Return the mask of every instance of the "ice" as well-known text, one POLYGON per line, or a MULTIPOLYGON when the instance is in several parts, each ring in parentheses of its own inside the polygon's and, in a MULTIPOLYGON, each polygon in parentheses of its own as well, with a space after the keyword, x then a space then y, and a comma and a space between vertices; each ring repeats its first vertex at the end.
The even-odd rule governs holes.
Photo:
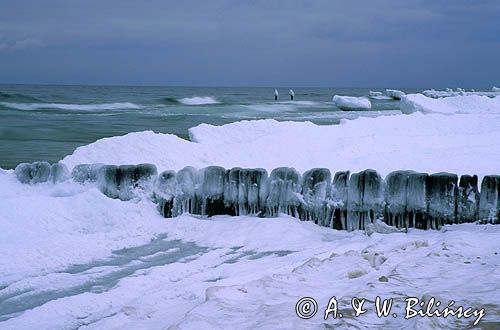
POLYGON ((478 188, 478 179, 477 175, 463 175, 460 177, 459 184, 457 194, 457 214, 456 218, 459 223, 468 222, 478 218, 480 196, 478 188))
POLYGON ((304 203, 304 209, 301 213, 301 219, 315 222, 317 224, 325 226, 330 226, 330 210, 328 200, 330 196, 332 179, 330 171, 325 168, 315 168, 304 173, 302 177, 303 180, 302 185, 302 192, 304 203))
POLYGON ((176 175, 175 171, 168 171, 168 170, 159 174, 154 184, 154 201, 158 204, 158 208, 160 212, 164 217, 169 218, 180 214, 174 213, 174 199, 176 195, 177 186, 176 175))
POLYGON ((500 97, 491 98, 486 96, 478 95, 454 96, 435 99, 419 94, 410 94, 403 97, 400 102, 400 109, 402 113, 409 114, 415 112, 453 114, 496 114, 500 113, 500 97))
POLYGON ((348 188, 348 203, 347 230, 365 229, 366 225, 374 222, 377 217, 382 213, 383 201, 383 192, 384 184, 379 174, 374 170, 369 169, 358 173, 353 173, 350 177, 348 188))
POLYGON ((427 208, 426 195, 426 181, 429 174, 423 173, 419 173, 412 171, 396 171, 390 173, 386 178, 385 195, 384 193, 385 204, 384 221, 388 224, 399 228, 403 227, 407 227, 425 228, 424 217, 427 208))
POLYGON ((201 215, 214 216, 212 215, 226 214, 226 212, 223 198, 224 188, 224 179, 226 171, 223 167, 217 166, 209 166, 200 170, 199 173, 201 180, 197 194, 201 201, 201 215))
POLYGON ((481 96, 494 97, 498 95, 494 90, 490 92, 484 91, 475 91, 473 88, 469 91, 459 88, 458 87, 456 92, 451 89, 443 90, 437 90, 431 89, 422 91, 422 94, 428 97, 433 98, 441 98, 457 96, 473 96, 471 95, 481 96))
POLYGON ((336 172, 332 183, 332 188, 330 196, 330 200, 332 211, 331 223, 330 226, 335 229, 347 229, 347 216, 348 194, 348 190, 350 171, 342 171, 340 172, 336 172))
POLYGON ((34 184, 46 182, 50 181, 54 183, 64 181, 68 179, 69 172, 67 168, 64 164, 60 163, 56 163, 52 165, 45 161, 37 161, 39 162, 27 163, 22 163, 17 166, 14 172, 17 178, 21 183, 30 184, 34 184))
POLYGON ((483 178, 481 185, 481 191, 479 207, 479 218, 484 221, 498 223, 500 223, 500 211, 499 209, 500 205, 499 201, 500 197, 500 176, 496 175, 488 175, 483 178))
POLYGON ((91 182, 96 182, 98 178, 99 169, 103 166, 105 165, 103 164, 98 163, 96 164, 82 164, 75 166, 71 172, 71 176, 74 181, 76 182, 83 183, 88 181, 91 182))
POLYGON ((359 97, 343 96, 335 95, 332 100, 332 101, 339 109, 347 111, 354 110, 370 110, 371 108, 371 103, 368 98, 363 97, 359 97))
POLYGON ((369 94, 370 97, 381 96, 383 96, 383 93, 379 91, 370 91, 369 94))
POLYGON ((200 180, 198 171, 194 167, 188 166, 178 171, 176 175, 177 189, 177 194, 175 197, 175 209, 176 214, 181 214, 187 212, 194 214, 200 214, 201 210, 201 204, 197 192, 198 188, 200 185, 200 180))
POLYGON ((135 188, 146 188, 157 175, 157 171, 156 166, 149 164, 140 164, 138 165, 122 165, 118 166, 112 165, 103 165, 98 171, 98 187, 105 195, 111 198, 119 199, 124 201, 132 199, 136 196, 135 188))
MULTIPOLYGON (((238 169, 238 188, 237 209, 239 215, 254 214, 261 214, 265 213, 266 207, 266 201, 269 193, 268 176, 266 169, 238 169)), ((235 175, 230 170, 228 173, 229 177, 233 177, 235 175)), ((234 180, 226 180, 233 185, 234 180)))
POLYGON ((50 172, 50 178, 53 183, 61 182, 65 181, 69 178, 70 174, 68 169, 65 164, 59 163, 55 163, 51 165, 50 172))
POLYGON ((385 93, 387 96, 397 100, 400 100, 405 94, 405 93, 399 90, 390 89, 386 89, 385 93))
POLYGON ((492 92, 499 93, 500 92, 500 88, 494 86, 493 88, 492 86, 492 92))
POLYGON ((284 213, 295 217, 299 217, 299 207, 304 203, 301 194, 302 187, 301 186, 301 175, 294 168, 284 167, 273 169, 269 177, 269 195, 267 199, 267 213, 272 216, 276 216, 280 213, 284 213))
POLYGON ((441 173, 432 174, 428 176, 426 184, 426 192, 428 203, 428 220, 426 229, 438 229, 445 224, 450 224, 456 222, 455 213, 455 202, 457 194, 458 175, 444 172, 439 172, 441 173))

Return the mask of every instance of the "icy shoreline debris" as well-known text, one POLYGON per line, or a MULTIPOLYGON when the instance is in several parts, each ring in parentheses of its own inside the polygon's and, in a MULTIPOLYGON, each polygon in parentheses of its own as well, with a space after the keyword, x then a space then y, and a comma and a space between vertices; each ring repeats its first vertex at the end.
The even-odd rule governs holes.
MULTIPOLYGON (((186 167, 177 172, 170 170, 157 174, 156 166, 151 164, 125 165, 82 164, 75 167, 71 173, 71 179, 76 182, 94 184, 108 197, 125 201, 146 196, 157 204, 159 212, 166 218, 177 216, 187 212, 204 216, 223 215, 254 215, 264 217, 274 217, 283 213, 330 228, 350 230, 364 229, 378 220, 383 220, 386 224, 400 228, 439 229, 442 225, 478 221, 500 223, 500 176, 488 175, 484 177, 479 191, 477 176, 442 173, 429 174, 410 171, 394 171, 384 179, 374 170, 368 169, 358 173, 338 172, 333 177, 327 168, 317 168, 307 171, 302 175, 293 168, 283 167, 274 169, 269 176, 265 169, 225 168, 218 166, 210 166, 200 169, 186 167)), ((59 163, 36 162, 32 164, 24 163, 19 165, 14 172, 20 183, 31 184, 69 180, 68 171, 59 163)))

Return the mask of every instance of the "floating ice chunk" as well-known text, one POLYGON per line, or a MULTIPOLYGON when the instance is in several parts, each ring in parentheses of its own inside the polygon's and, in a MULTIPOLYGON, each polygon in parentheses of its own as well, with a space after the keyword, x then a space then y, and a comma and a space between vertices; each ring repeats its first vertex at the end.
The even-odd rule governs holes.
POLYGON ((368 98, 363 97, 359 97, 343 96, 335 95, 332 100, 332 101, 339 109, 347 111, 356 110, 371 110, 371 103, 368 98))
POLYGON ((481 190, 479 208, 479 216, 480 220, 491 222, 500 223, 500 212, 499 208, 500 188, 500 176, 494 175, 488 175, 483 178, 481 185, 481 190))
POLYGON ((361 172, 352 174, 349 181, 348 194, 348 205, 347 230, 365 229, 366 225, 373 222, 381 213, 383 204, 384 194, 383 190, 384 186, 382 179, 376 171, 369 169, 361 172))
POLYGON ((84 164, 76 165, 73 169, 71 173, 71 175, 72 179, 76 182, 83 183, 87 181, 93 182, 97 182, 99 170, 105 164, 96 163, 98 164, 84 164))
POLYGON ((405 93, 399 90, 390 89, 386 89, 385 93, 387 96, 397 100, 400 100, 405 94, 405 93))
POLYGON ((17 179, 22 183, 29 184, 33 184, 46 182, 49 180, 51 172, 51 166, 48 162, 44 161, 39 161, 31 163, 21 163, 16 167, 14 172, 17 179))
POLYGON ((325 168, 317 168, 308 171, 303 174, 302 191, 304 202, 304 209, 301 216, 301 219, 313 221, 318 224, 325 226, 330 226, 329 216, 328 218, 329 210, 327 200, 329 197, 331 190, 331 182, 332 180, 330 171, 325 168))
POLYGON ((492 92, 498 93, 499 91, 500 93, 500 88, 494 86, 493 88, 492 86, 492 92))
POLYGON ((267 206, 268 212, 271 216, 275 216, 279 213, 285 213, 298 218, 298 208, 302 205, 303 201, 301 194, 301 175, 295 169, 286 167, 281 167, 273 170, 270 175, 269 180, 269 195, 267 199, 267 206))
POLYGON ((457 191, 458 176, 454 174, 442 172, 440 173, 432 174, 428 176, 426 184, 426 192, 428 203, 428 219, 427 228, 438 229, 444 224, 449 224, 455 222, 455 203, 457 191))
POLYGON ((472 220, 478 219, 478 215, 479 201, 480 197, 478 189, 478 179, 477 175, 462 175, 460 178, 457 194, 457 215, 456 217, 458 222, 469 222, 472 220))
POLYGON ((117 198, 125 201, 136 197, 135 188, 144 188, 156 177, 157 173, 156 165, 148 164, 140 164, 138 165, 123 165, 119 166, 111 165, 105 165, 100 168, 98 172, 98 187, 105 195, 111 198, 117 198))
POLYGON ((383 96, 383 93, 379 91, 370 91, 369 94, 369 96, 373 97, 376 96, 383 96))

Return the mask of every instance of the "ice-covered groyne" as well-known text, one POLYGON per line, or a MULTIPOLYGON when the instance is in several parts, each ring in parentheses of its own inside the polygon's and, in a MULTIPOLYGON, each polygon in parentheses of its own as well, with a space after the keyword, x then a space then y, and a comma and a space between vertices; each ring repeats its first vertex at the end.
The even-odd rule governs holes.
POLYGON ((349 230, 364 229, 376 220, 382 220, 388 224, 400 228, 437 229, 446 224, 480 221, 500 223, 500 175, 485 175, 480 186, 476 175, 458 175, 444 172, 431 174, 408 171, 394 171, 384 179, 375 170, 369 169, 356 173, 341 171, 333 174, 327 168, 314 168, 302 174, 292 168, 284 167, 276 168, 269 173, 264 169, 234 168, 228 169, 218 166, 210 166, 200 169, 186 167, 176 172, 169 170, 158 174, 155 164, 124 165, 82 164, 74 167, 71 172, 61 163, 36 162, 31 164, 19 164, 14 172, 19 181, 26 184, 35 184, 50 181, 55 183, 70 180, 80 183, 94 184, 108 197, 125 201, 145 196, 157 203, 159 212, 166 218, 177 216, 186 212, 205 216, 222 215, 254 215, 262 217, 273 217, 283 213, 327 227, 349 230))

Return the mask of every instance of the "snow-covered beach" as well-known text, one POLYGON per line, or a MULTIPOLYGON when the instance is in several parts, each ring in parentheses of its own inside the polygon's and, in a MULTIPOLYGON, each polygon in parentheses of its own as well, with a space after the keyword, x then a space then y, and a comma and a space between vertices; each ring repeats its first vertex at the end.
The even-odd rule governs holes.
MULTIPOLYGON (((452 299, 457 305, 486 309, 479 326, 495 328, 500 308, 498 225, 463 224, 446 226, 439 230, 398 230, 378 222, 363 231, 338 231, 284 215, 272 218, 218 216, 210 218, 185 214, 172 219, 164 219, 146 196, 127 201, 108 198, 92 184, 80 184, 69 180, 57 183, 21 184, 12 170, 0 170, 0 327, 8 329, 101 328, 195 329, 206 328, 242 329, 322 328, 331 326, 350 327, 423 328, 461 328, 470 326, 474 319, 416 317, 404 320, 404 298, 414 296, 427 301, 433 296, 445 305, 452 299), (351 297, 363 297, 373 302, 376 296, 395 299, 395 310, 401 317, 376 318, 371 303, 368 314, 357 317, 349 314, 351 297), (305 295, 317 299, 320 313, 310 320, 301 320, 294 312, 296 302, 305 295), (345 318, 324 320, 322 314, 331 296, 336 296, 345 314, 345 318)), ((203 124, 189 129, 190 141, 168 133, 140 132, 103 139, 79 148, 60 161, 70 169, 84 163, 127 164, 152 163, 160 170, 178 170, 186 166, 262 167, 269 171, 280 166, 294 167, 301 173, 314 167, 325 167, 331 171, 375 169, 384 176, 395 170, 408 169, 431 173, 446 171, 458 174, 497 175, 500 162, 500 107, 497 99, 484 96, 453 96, 437 99, 414 95, 402 95, 400 114, 342 121, 339 125, 318 125, 308 122, 280 122, 275 120, 241 121, 219 126, 203 124)))

